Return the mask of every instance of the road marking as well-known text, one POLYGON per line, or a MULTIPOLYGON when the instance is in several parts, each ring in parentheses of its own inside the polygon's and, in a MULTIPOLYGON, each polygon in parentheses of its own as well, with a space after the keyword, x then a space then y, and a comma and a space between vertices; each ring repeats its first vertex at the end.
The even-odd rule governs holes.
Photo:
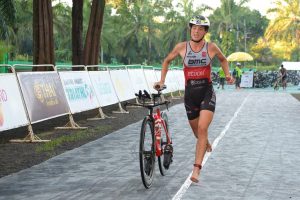
MULTIPOLYGON (((236 111, 233 116, 216 139, 214 141, 212 145, 212 149, 215 149, 219 142, 224 136, 232 123, 235 119, 242 108, 247 100, 250 94, 249 93, 240 106, 236 111)), ((187 178, 184 183, 172 199, 173 200, 180 200, 186 192, 192 182, 190 179, 192 172, 191 172, 187 178)), ((203 167, 205 164, 212 152, 207 152, 204 157, 202 164, 203 167)))

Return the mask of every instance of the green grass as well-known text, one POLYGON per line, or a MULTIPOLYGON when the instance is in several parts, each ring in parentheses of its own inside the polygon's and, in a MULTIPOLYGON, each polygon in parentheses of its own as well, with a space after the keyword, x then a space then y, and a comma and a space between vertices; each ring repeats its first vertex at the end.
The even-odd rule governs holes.
POLYGON ((37 153, 54 151, 57 148, 65 143, 72 142, 74 142, 90 138, 107 131, 111 130, 113 128, 110 126, 106 125, 104 126, 98 126, 91 130, 88 129, 84 130, 77 131, 68 135, 64 135, 53 139, 50 141, 46 143, 44 143, 37 147, 36 150, 37 153))

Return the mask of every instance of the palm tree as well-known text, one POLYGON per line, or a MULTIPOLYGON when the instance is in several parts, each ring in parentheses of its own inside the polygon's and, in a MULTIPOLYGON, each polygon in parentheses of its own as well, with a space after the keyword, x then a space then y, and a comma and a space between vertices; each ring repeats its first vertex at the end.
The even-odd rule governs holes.
POLYGON ((116 15, 109 17, 105 22, 104 35, 103 39, 105 43, 104 47, 107 51, 110 47, 114 49, 114 54, 124 63, 130 64, 131 62, 139 63, 145 62, 146 57, 149 63, 150 62, 158 49, 157 39, 158 23, 154 20, 156 16, 160 13, 161 6, 153 1, 139 0, 134 2, 122 0, 117 7, 117 11, 116 15), (112 25, 116 25, 113 27, 112 25))
POLYGON ((0 41, 1 39, 3 40, 7 39, 8 35, 8 26, 13 24, 15 20, 15 13, 16 13, 14 4, 12 0, 0 0, 0 41))
POLYGON ((243 5, 249 1, 247 0, 241 0, 238 4, 233 0, 221 0, 221 6, 215 10, 212 16, 210 16, 213 35, 218 36, 218 38, 213 38, 219 40, 222 50, 224 54, 228 55, 234 51, 238 51, 240 49, 242 28, 244 25, 244 21, 240 19, 244 19, 244 13, 243 5))
POLYGON ((300 4, 300 0, 276 0, 276 7, 268 10, 268 13, 276 13, 275 18, 269 25, 265 33, 265 36, 268 41, 280 41, 285 42, 289 44, 285 51, 292 50, 296 55, 296 60, 300 61, 300 4))
POLYGON ((106 2, 105 0, 93 0, 92 3, 91 11, 90 15, 89 24, 86 36, 85 44, 84 49, 84 64, 87 65, 97 65, 99 61, 99 57, 100 41, 103 22, 104 11, 106 2))
MULTIPOLYGON (((192 16, 197 15, 198 15, 207 9, 207 7, 203 6, 199 8, 194 8, 193 4, 194 0, 180 0, 176 6, 179 9, 172 9, 166 12, 165 17, 164 30, 164 34, 163 38, 164 40, 163 44, 164 48, 164 52, 170 52, 175 45, 179 42, 185 41, 189 39, 190 35, 188 27, 188 23, 192 16)), ((177 63, 182 62, 178 58, 177 63)))
MULTIPOLYGON (((83 35, 82 37, 83 29, 83 0, 73 0, 72 15, 72 64, 75 65, 79 65, 83 64, 83 35)), ((75 70, 79 68, 74 68, 75 70)))
POLYGON ((22 0, 23 1, 19 1, 15 4, 17 12, 16 13, 16 20, 15 25, 12 29, 9 39, 12 46, 13 45, 14 46, 13 53, 16 55, 27 55, 32 56, 33 54, 33 37, 32 39, 33 32, 33 28, 32 23, 33 19, 33 6, 32 1, 22 0))
MULTIPOLYGON (((53 29, 54 33, 55 51, 55 56, 56 60, 61 61, 70 61, 71 59, 72 54, 71 47, 72 41, 70 36, 71 34, 71 24, 72 26, 71 17, 71 8, 68 6, 62 3, 57 3, 53 8, 53 29)), ((75 1, 79 3, 81 1, 75 1)), ((77 44, 76 42, 73 43, 77 44)))

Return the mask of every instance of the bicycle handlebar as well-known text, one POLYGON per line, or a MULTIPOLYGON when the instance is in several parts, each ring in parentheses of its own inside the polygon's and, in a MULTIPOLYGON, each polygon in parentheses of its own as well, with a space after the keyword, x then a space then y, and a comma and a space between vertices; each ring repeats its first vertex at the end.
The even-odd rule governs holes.
POLYGON ((124 105, 125 109, 127 105, 130 105, 144 107, 150 109, 151 109, 158 106, 162 105, 166 105, 168 108, 168 104, 170 104, 170 101, 164 101, 164 102, 152 104, 146 103, 135 103, 125 102, 124 105))
POLYGON ((167 88, 167 86, 166 85, 162 85, 162 87, 158 84, 153 87, 159 92, 167 88))
POLYGON ((143 93, 140 89, 138 93, 135 93, 135 96, 137 96, 139 100, 142 100, 142 103, 134 103, 126 102, 125 101, 124 106, 126 110, 126 106, 129 105, 145 107, 149 109, 151 109, 157 106, 162 105, 166 105, 168 110, 168 104, 171 102, 166 100, 163 102, 159 102, 161 103, 156 102, 156 99, 161 97, 161 91, 167 88, 166 87, 165 84, 163 87, 157 90, 159 92, 156 94, 151 94, 151 95, 145 90, 143 90, 143 93), (150 100, 152 99, 152 103, 147 103, 145 102, 147 99, 150 100))

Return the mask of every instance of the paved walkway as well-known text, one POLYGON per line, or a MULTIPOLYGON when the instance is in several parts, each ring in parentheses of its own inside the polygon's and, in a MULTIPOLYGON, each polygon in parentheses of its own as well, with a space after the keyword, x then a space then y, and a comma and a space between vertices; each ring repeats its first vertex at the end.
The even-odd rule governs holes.
POLYGON ((281 92, 253 92, 245 90, 243 91, 220 91, 217 95, 217 107, 214 120, 209 131, 209 140, 214 143, 214 150, 208 157, 201 174, 200 184, 191 184, 186 180, 191 172, 194 158, 195 140, 187 122, 183 104, 177 105, 171 108, 169 114, 169 119, 175 150, 174 161, 165 177, 160 176, 157 166, 153 187, 148 190, 144 189, 140 177, 138 156, 138 147, 139 131, 141 122, 135 123, 102 138, 78 148, 60 155, 33 167, 0 179, 0 200, 21 199, 39 200, 50 199, 66 199, 109 200, 124 199, 129 200, 156 199, 182 199, 186 200, 195 199, 224 199, 228 200, 237 199, 257 200, 272 199, 280 200, 287 199, 300 199, 300 114, 300 102, 287 93, 281 92))

